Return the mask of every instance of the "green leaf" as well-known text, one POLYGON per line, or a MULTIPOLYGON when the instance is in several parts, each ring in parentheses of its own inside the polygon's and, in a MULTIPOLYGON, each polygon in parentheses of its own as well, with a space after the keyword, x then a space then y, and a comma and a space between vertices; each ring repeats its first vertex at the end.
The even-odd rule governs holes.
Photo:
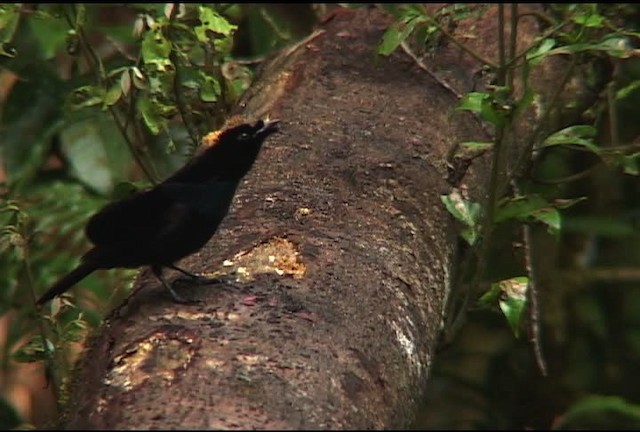
POLYGON ((167 128, 167 118, 174 114, 176 110, 175 106, 164 104, 159 101, 155 98, 145 97, 140 97, 137 101, 137 105, 138 111, 142 116, 145 123, 151 132, 156 135, 167 128))
POLYGON ((457 109, 462 110, 468 110, 474 112, 480 113, 485 102, 490 96, 486 93, 476 92, 470 92, 465 95, 460 102, 457 109))
POLYGON ((203 73, 201 75, 202 79, 202 83, 200 87, 200 99, 204 102, 216 102, 221 93, 221 88, 219 82, 214 78, 203 73))
POLYGON ((640 174, 639 166, 640 158, 640 152, 639 152, 628 155, 617 153, 613 153, 610 158, 606 158, 606 162, 610 165, 622 167, 624 173, 630 175, 636 176, 640 174))
POLYGON ((121 82, 119 81, 114 83, 110 89, 106 93, 104 99, 104 106, 111 106, 117 103, 120 98, 121 98, 122 94, 122 89, 121 82))
POLYGON ((0 6, 0 54, 9 57, 14 57, 16 53, 6 51, 4 46, 12 40, 20 19, 20 4, 4 4, 0 6))
POLYGON ((168 58, 171 51, 171 43, 163 36, 161 25, 157 25, 145 33, 141 48, 143 61, 146 63, 152 63, 165 64, 169 62, 168 58))
POLYGON ((475 244, 480 233, 478 228, 481 206, 477 203, 464 200, 457 190, 450 194, 441 196, 441 200, 449 212, 454 217, 465 225, 467 227, 461 231, 461 236, 471 245, 475 244))
POLYGON ((214 10, 208 7, 201 6, 198 8, 199 14, 199 18, 201 25, 195 27, 195 34, 199 41, 203 43, 210 43, 210 38, 208 32, 215 34, 226 36, 229 36, 233 34, 237 28, 237 26, 230 23, 227 19, 220 15, 214 10))
MULTIPOLYGON (((12 356, 15 361, 22 363, 30 363, 46 360, 46 353, 42 337, 41 335, 34 335, 27 343, 14 352, 12 356)), ((51 342, 47 338, 46 342, 50 351, 52 352, 56 349, 51 342)))
POLYGON ((127 145, 111 117, 106 115, 99 111, 94 110, 95 115, 87 118, 86 113, 82 116, 82 120, 67 123, 66 127, 60 133, 61 150, 69 162, 72 174, 87 186, 103 195, 109 194, 116 182, 127 178, 133 160, 127 145))
POLYGON ((462 110, 466 110, 479 113, 482 119, 492 124, 497 128, 503 126, 505 119, 505 112, 499 109, 495 109, 498 104, 494 104, 494 98, 490 93, 470 92, 462 99, 456 109, 462 110))
POLYGON ((551 204, 545 199, 537 195, 529 195, 510 198, 507 198, 501 201, 495 213, 494 220, 495 223, 499 223, 506 220, 515 219, 524 220, 533 215, 533 213, 542 209, 551 207, 551 204))
POLYGON ((528 62, 532 65, 536 65, 540 63, 546 56, 549 52, 556 44, 556 40, 552 38, 548 38, 543 40, 536 48, 532 50, 527 53, 526 58, 528 62))
POLYGON ((640 88, 640 80, 637 80, 616 91, 615 99, 619 100, 627 97, 634 92, 639 88, 640 88))
POLYGON ((640 49, 635 49, 631 48, 627 38, 620 36, 606 36, 600 42, 594 43, 580 43, 559 47, 549 51, 546 55, 560 55, 573 54, 590 51, 603 52, 610 56, 618 58, 627 58, 639 55, 640 53, 640 49))
POLYGON ((553 208, 544 208, 533 212, 532 217, 548 226, 549 232, 553 234, 558 233, 561 227, 561 217, 560 213, 557 209, 553 208))
POLYGON ((81 110, 79 109, 100 105, 104 105, 106 92, 101 86, 88 85, 76 88, 67 100, 68 105, 71 110, 81 110))
POLYGON ((515 336, 519 337, 526 304, 526 292, 528 288, 529 280, 526 276, 521 276, 500 281, 492 285, 497 285, 501 291, 501 295, 498 302, 499 306, 511 328, 515 336))
POLYGON ((609 396, 591 395, 582 399, 569 408, 564 414, 557 419, 554 425, 556 429, 575 430, 596 430, 600 429, 615 430, 632 430, 640 428, 640 405, 634 404, 618 396, 609 396))
POLYGON ((593 137, 595 137, 597 132, 593 126, 587 125, 577 125, 565 128, 547 137, 542 144, 543 147, 547 147, 559 145, 575 145, 583 147, 597 154, 600 154, 600 148, 594 144, 593 137))
POLYGON ((419 16, 413 16, 408 19, 393 23, 384 34, 381 42, 377 50, 378 54, 387 56, 394 52, 402 42, 404 42, 413 31, 417 24, 425 22, 426 18, 419 16))
POLYGON ((146 125, 148 127, 152 134, 157 135, 160 131, 162 129, 162 125, 165 121, 163 117, 159 115, 158 110, 155 109, 155 105, 150 98, 146 97, 140 97, 136 103, 138 112, 141 114, 146 125))
POLYGON ((468 158, 478 155, 492 148, 495 143, 489 142, 484 142, 471 141, 467 142, 460 143, 459 148, 456 150, 455 157, 459 157, 468 158))
POLYGON ((30 19, 25 21, 30 29, 32 34, 39 46, 44 59, 51 59, 57 52, 66 47, 70 31, 68 23, 61 17, 59 18, 49 14, 40 14, 37 19, 30 19))
POLYGON ((94 189, 104 194, 110 191, 113 183, 110 170, 106 162, 106 153, 103 146, 96 123, 89 120, 70 125, 61 131, 60 137, 62 150, 66 155, 69 160, 72 173, 77 177, 94 189))
POLYGON ((605 20, 603 16, 596 13, 591 13, 589 14, 580 14, 573 17, 572 16, 572 20, 576 23, 588 27, 597 28, 602 27, 605 20))

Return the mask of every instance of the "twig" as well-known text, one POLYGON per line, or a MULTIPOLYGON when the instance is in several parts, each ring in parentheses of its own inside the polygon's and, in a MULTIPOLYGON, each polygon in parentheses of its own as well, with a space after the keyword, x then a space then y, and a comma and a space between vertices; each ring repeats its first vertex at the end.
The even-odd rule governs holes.
MULTIPOLYGON (((88 60, 93 64, 89 65, 95 70, 97 81, 106 88, 108 84, 101 62, 94 50, 89 44, 82 28, 76 26, 69 16, 65 12, 65 17, 71 28, 75 29, 81 44, 84 49, 89 55, 88 60)), ((155 172, 152 165, 150 169, 140 156, 132 141, 130 139, 124 126, 121 122, 113 106, 108 106, 109 111, 112 116, 132 155, 149 181, 156 184, 156 176, 152 174, 151 169, 155 172)))
POLYGON ((404 52, 415 62, 418 67, 424 71, 431 77, 439 84, 443 87, 449 91, 460 101, 464 96, 451 86, 445 81, 441 79, 426 66, 417 56, 411 49, 404 40, 400 45, 404 52))
POLYGON ((193 125, 192 115, 184 100, 182 91, 180 87, 182 75, 176 48, 173 38, 174 34, 173 28, 173 24, 179 10, 179 3, 174 3, 170 13, 169 22, 167 33, 168 38, 171 44, 171 50, 169 54, 169 58, 175 69, 175 73, 173 83, 173 88, 177 107, 186 129, 195 149, 199 146, 200 141, 198 132, 193 125))
MULTIPOLYGON (((527 223, 522 223, 522 233, 524 252, 524 259, 525 267, 528 277, 528 283, 527 292, 530 306, 529 313, 531 336, 531 340, 536 361, 542 375, 547 377, 547 369, 546 362, 542 348, 540 328, 540 310, 538 300, 538 281, 536 267, 534 264, 534 257, 532 251, 532 243, 531 226, 527 223)), ((512 183, 514 194, 521 195, 521 191, 515 179, 512 183)))
POLYGON ((477 60, 483 64, 489 66, 492 70, 497 70, 498 66, 491 61, 483 57, 472 49, 463 44, 456 39, 453 35, 440 25, 440 23, 430 15, 426 9, 422 6, 424 16, 429 19, 430 23, 436 26, 441 33, 443 34, 457 46, 464 51, 477 60))

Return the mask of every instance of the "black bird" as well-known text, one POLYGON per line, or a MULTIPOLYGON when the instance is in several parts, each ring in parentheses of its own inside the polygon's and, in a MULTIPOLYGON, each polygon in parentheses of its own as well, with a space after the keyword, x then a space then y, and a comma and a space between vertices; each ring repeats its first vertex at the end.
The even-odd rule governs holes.
POLYGON ((183 301, 173 290, 162 275, 163 267, 169 267, 191 276, 196 275, 175 266, 175 262, 199 250, 213 235, 227 213, 239 182, 251 168, 265 139, 278 129, 279 120, 261 121, 253 125, 243 124, 225 129, 214 137, 212 144, 171 176, 156 186, 107 205, 89 219, 84 233, 95 246, 82 257, 78 266, 52 286, 36 303, 40 305, 63 293, 95 270, 121 267, 133 268, 148 265, 178 303, 183 301))

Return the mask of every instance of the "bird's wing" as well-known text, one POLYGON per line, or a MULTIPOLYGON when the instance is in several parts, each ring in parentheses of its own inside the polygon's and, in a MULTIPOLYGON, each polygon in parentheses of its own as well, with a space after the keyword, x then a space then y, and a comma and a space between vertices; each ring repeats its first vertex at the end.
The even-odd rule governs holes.
POLYGON ((86 227, 86 236, 97 246, 105 246, 119 244, 143 245, 154 243, 156 239, 189 229, 189 226, 181 226, 190 222, 194 217, 217 225, 227 213, 238 183, 234 181, 222 182, 210 181, 203 183, 163 183, 148 191, 142 192, 109 204, 91 218, 86 227))
POLYGON ((124 241, 133 243, 146 240, 160 229, 170 215, 173 204, 172 200, 164 194, 159 193, 157 189, 152 189, 148 191, 138 193, 121 200, 109 204, 93 216, 88 221, 85 231, 87 236, 95 245, 99 246, 120 243, 124 241))

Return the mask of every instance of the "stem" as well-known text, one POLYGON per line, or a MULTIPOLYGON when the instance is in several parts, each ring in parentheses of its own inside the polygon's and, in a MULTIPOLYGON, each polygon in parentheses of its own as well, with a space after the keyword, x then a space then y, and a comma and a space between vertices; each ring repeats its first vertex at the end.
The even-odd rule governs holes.
POLYGON ((454 36, 444 28, 440 24, 439 22, 429 15, 428 11, 422 6, 423 13, 425 17, 429 20, 431 24, 435 25, 442 34, 443 34, 457 46, 478 61, 494 70, 495 70, 499 67, 495 63, 483 57, 472 49, 463 44, 457 40, 455 36, 454 36))
POLYGON ((171 50, 169 54, 169 59, 174 66, 175 73, 173 83, 173 88, 177 107, 185 127, 195 148, 199 146, 200 141, 198 132, 194 126, 192 114, 184 100, 180 86, 182 74, 177 52, 175 46, 177 45, 174 41, 174 33, 173 25, 179 9, 179 3, 174 3, 171 12, 169 19, 169 24, 167 28, 167 35, 171 45, 171 50))
POLYGON ((515 64, 514 60, 516 56, 517 48, 518 15, 518 4, 511 4, 510 29, 510 48, 507 65, 508 69, 507 81, 507 85, 513 92, 514 86, 514 81, 515 71, 514 73, 515 64))
MULTIPOLYGON (((101 62, 98 56, 87 41, 82 27, 77 27, 67 14, 64 15, 70 26, 77 32, 78 38, 83 48, 89 55, 87 58, 90 63, 90 67, 95 71, 97 82, 105 88, 108 88, 108 81, 101 62)), ((108 109, 127 145, 132 155, 142 170, 148 180, 155 185, 157 176, 153 167, 149 168, 145 162, 140 156, 135 146, 128 136, 126 128, 121 122, 113 106, 109 106, 108 109)))
POLYGON ((506 73, 505 66, 506 62, 505 57, 506 56, 505 49, 505 35, 504 12, 504 5, 499 3, 498 8, 498 37, 499 65, 497 73, 497 79, 498 85, 503 86, 506 82, 506 73))
POLYGON ((538 139, 538 136, 546 125, 553 109, 557 103, 564 88, 570 79, 574 69, 576 62, 575 58, 574 58, 562 78, 552 97, 551 101, 539 121, 538 121, 534 130, 529 137, 520 156, 517 161, 513 170, 508 177, 509 182, 515 178, 519 178, 524 175, 524 173, 528 171, 532 162, 531 154, 532 154, 534 146, 538 139))

